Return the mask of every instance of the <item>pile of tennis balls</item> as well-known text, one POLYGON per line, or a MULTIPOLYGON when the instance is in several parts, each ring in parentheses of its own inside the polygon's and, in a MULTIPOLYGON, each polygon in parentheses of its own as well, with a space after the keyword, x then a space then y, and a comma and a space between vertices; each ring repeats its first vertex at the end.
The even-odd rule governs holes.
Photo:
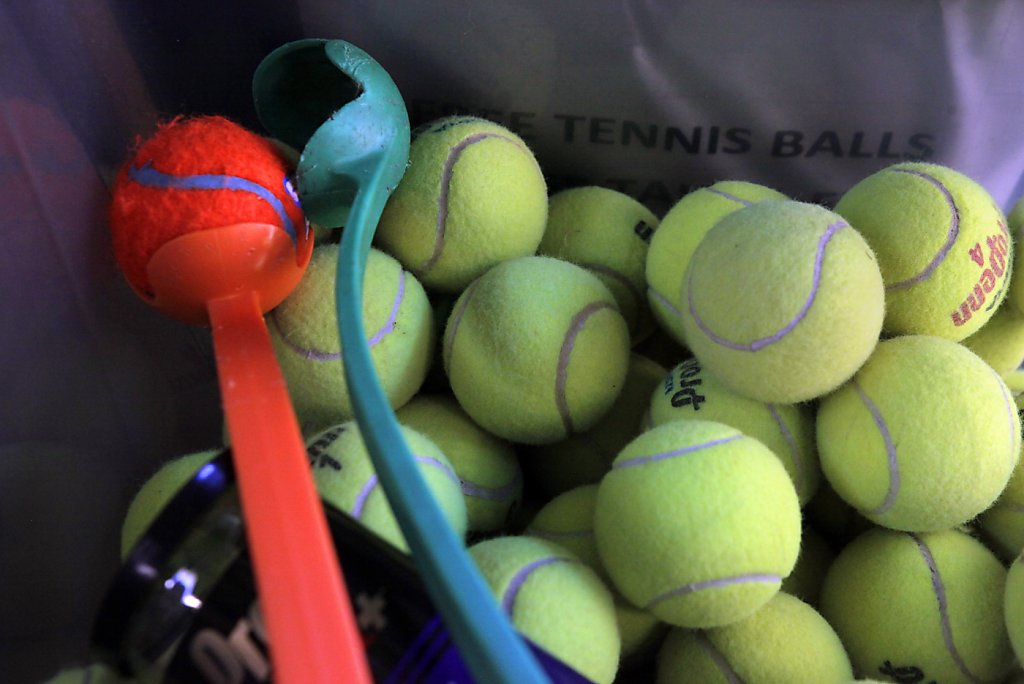
MULTIPOLYGON (((498 124, 472 117, 447 117, 415 131, 407 173, 384 209, 367 266, 362 314, 377 372, 421 471, 500 604, 521 632, 597 684, 633 681, 843 684, 852 681, 999 683, 1020 675, 1024 649, 1024 493, 1017 398, 1024 388, 1024 282, 1012 250, 1024 210, 1003 212, 981 185, 951 168, 920 162, 897 163, 856 182, 832 209, 790 199, 773 189, 737 179, 692 191, 661 218, 624 193, 600 187, 571 188, 549 195, 541 167, 525 141, 498 124)), ((267 320, 308 444, 314 475, 324 500, 352 514, 400 548, 406 548, 360 438, 340 360, 333 298, 338 231, 324 231, 299 288, 267 320)), ((204 459, 147 482, 135 517, 149 515, 204 459)), ((123 540, 127 551, 139 531, 137 519, 123 540)))

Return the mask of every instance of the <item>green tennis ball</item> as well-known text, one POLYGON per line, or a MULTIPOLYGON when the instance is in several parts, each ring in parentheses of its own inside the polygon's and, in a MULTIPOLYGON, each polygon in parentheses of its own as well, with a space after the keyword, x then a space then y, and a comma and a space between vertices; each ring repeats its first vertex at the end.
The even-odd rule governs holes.
POLYGON ((636 668, 652 659, 669 629, 668 625, 660 620, 650 612, 634 606, 616 594, 615 605, 617 622, 622 644, 622 668, 636 668))
POLYGON ((650 242, 645 267, 648 300, 655 318, 662 328, 679 344, 686 345, 681 319, 681 312, 679 296, 682 290, 685 271, 696 248, 707 232, 723 217, 737 210, 755 203, 768 200, 784 200, 786 196, 770 188, 750 182, 732 180, 718 182, 710 186, 687 193, 666 213, 650 242))
POLYGON ((926 334, 959 341, 974 333, 990 318, 1006 295, 1012 260, 1012 246, 1004 215, 987 191, 970 177, 942 165, 919 162, 906 162, 889 166, 861 180, 842 196, 834 209, 862 234, 877 256, 886 289, 884 330, 893 334, 926 334))
POLYGON ((817 606, 825 575, 836 554, 821 535, 805 524, 802 532, 800 552, 795 566, 790 575, 783 580, 781 590, 800 599, 813 606, 817 606))
POLYGON ((452 396, 420 394, 396 411, 396 417, 401 424, 413 429, 432 440, 448 458, 458 477, 466 504, 468 531, 493 532, 503 529, 512 510, 521 503, 523 488, 523 475, 515 449, 512 444, 487 432, 472 420, 452 396))
POLYGON ((400 260, 428 289, 457 293, 492 266, 507 259, 534 254, 543 236, 548 208, 547 187, 536 158, 523 140, 501 125, 480 118, 457 116, 440 119, 414 132, 407 171, 384 208, 375 236, 376 243, 400 260))
POLYGON ((663 366, 636 353, 631 353, 624 386, 611 408, 591 429, 550 445, 539 445, 527 454, 525 462, 533 479, 541 489, 553 496, 582 485, 597 483, 609 469, 618 452, 640 432, 648 398, 652 390, 662 379, 666 372, 663 366))
POLYGON ((1024 460, 1020 458, 1007 484, 994 504, 979 516, 977 520, 981 533, 998 555, 1008 561, 1013 559, 1024 550, 1024 460))
POLYGON ((1021 445, 1021 423, 1005 384, 990 366, 961 344, 932 336, 904 336, 881 341, 870 358, 848 384, 820 401, 817 418, 817 441, 823 471, 836 493, 866 517, 879 525, 907 531, 933 531, 954 527, 968 521, 992 505, 1006 485, 1018 461, 1021 445))
POLYGON ((97 663, 86 666, 70 667, 64 668, 40 684, 129 684, 130 680, 123 679, 115 670, 104 664, 97 663))
POLYGON ((539 538, 506 536, 493 538, 471 546, 469 552, 500 605, 520 633, 596 684, 610 684, 615 678, 619 663, 621 647, 612 594, 593 571, 560 545, 539 538))
MULTIPOLYGON (((293 292, 277 307, 268 314, 268 326, 272 343, 304 433, 308 435, 353 418, 352 403, 341 360, 341 348, 337 324, 335 287, 339 245, 327 244, 315 248, 306 273, 293 292)), ((363 288, 363 325, 375 371, 391 407, 396 408, 407 402, 421 387, 431 362, 436 336, 430 304, 420 283, 392 257, 372 248, 367 257, 363 288)))
POLYGON ((622 388, 627 371, 630 345, 628 330, 613 296, 595 275, 579 266, 550 257, 532 256, 504 261, 474 281, 458 299, 445 330, 443 345, 444 366, 453 392, 463 409, 485 429, 509 441, 531 444, 552 443, 592 427, 611 407, 622 388))
POLYGON ((656 684, 716 684, 726 682, 756 682, 760 684, 841 684, 854 677, 850 660, 837 633, 814 608, 795 597, 779 591, 766 605, 746 619, 723 627, 704 630, 671 629, 659 651, 656 684))
POLYGON ((1001 306, 983 326, 963 341, 964 345, 973 351, 1003 376, 1017 372, 1024 362, 1024 319, 1012 306, 1001 306))
POLYGON ((601 560, 616 589, 628 600, 672 625, 695 628, 721 626, 744 618, 765 604, 779 590, 782 580, 793 570, 799 551, 801 528, 799 501, 791 480, 777 457, 764 445, 731 427, 707 421, 674 421, 654 428, 638 436, 620 454, 599 486, 593 527, 601 560))
POLYGON ((582 486, 566 491, 547 502, 537 513, 522 534, 541 538, 556 543, 573 553, 578 559, 604 578, 605 574, 597 549, 594 532, 594 518, 597 496, 598 484, 582 486))
POLYGON ((211 460, 218 454, 220 450, 205 450, 176 458, 163 464, 140 488, 131 501, 122 524, 120 554, 125 558, 159 514, 185 484, 190 481, 200 468, 211 460))
POLYGON ((1004 598, 1004 615, 1005 623, 1012 648, 1019 662, 1024 662, 1024 555, 1018 557, 1008 570, 1004 598))
MULTIPOLYGON (((363 439, 357 423, 350 421, 330 428, 314 436, 307 444, 307 452, 312 466, 313 478, 318 492, 325 502, 348 514, 399 549, 408 552, 408 546, 377 476, 374 465, 363 439)), ((402 426, 401 433, 426 484, 457 537, 464 538, 467 530, 467 513, 458 478, 451 464, 442 451, 428 438, 409 428, 402 426)))
POLYGON ((757 203, 727 215, 706 234, 691 258, 684 285, 683 323, 688 345, 705 368, 733 391, 768 403, 797 403, 827 394, 849 379, 869 356, 879 338, 884 311, 884 292, 878 265, 867 243, 842 217, 820 206, 791 201, 757 203))
POLYGON ((647 304, 645 273, 649 242, 659 223, 654 213, 632 197, 616 190, 595 186, 587 186, 563 190, 550 196, 548 219, 543 237, 538 247, 538 254, 559 258, 576 263, 596 274, 614 295, 634 341, 642 339, 650 333, 654 324, 647 304))
POLYGON ((954 530, 917 534, 874 528, 858 537, 840 552, 826 575, 819 609, 843 640, 857 674, 896 681, 941 682, 945 684, 992 683, 1001 681, 1014 663, 1003 615, 1003 600, 1008 572, 991 551, 970 536, 954 530))
POLYGON ((760 441, 771 449, 782 462, 794 483, 802 506, 810 500, 819 486, 821 478, 814 433, 815 413, 809 404, 770 404, 733 392, 704 368, 699 359, 692 358, 684 361, 671 370, 650 396, 649 425, 656 426, 670 421, 694 419, 714 421, 731 426, 760 441))

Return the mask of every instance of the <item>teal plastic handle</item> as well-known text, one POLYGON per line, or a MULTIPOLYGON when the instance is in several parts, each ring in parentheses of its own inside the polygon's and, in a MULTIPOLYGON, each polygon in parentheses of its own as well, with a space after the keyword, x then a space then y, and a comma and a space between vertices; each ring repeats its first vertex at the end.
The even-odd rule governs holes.
POLYGON ((383 207, 403 175, 408 161, 410 134, 407 112, 399 91, 387 72, 364 51, 344 41, 311 39, 289 43, 270 54, 259 67, 254 78, 254 97, 261 122, 271 134, 302 151, 297 171, 297 187, 308 218, 325 226, 343 226, 339 255, 336 300, 343 361, 355 415, 382 484, 426 586, 475 680, 499 684, 550 683, 537 660, 512 626, 429 491, 406 444, 374 369, 362 320, 362 291, 366 261, 383 207))

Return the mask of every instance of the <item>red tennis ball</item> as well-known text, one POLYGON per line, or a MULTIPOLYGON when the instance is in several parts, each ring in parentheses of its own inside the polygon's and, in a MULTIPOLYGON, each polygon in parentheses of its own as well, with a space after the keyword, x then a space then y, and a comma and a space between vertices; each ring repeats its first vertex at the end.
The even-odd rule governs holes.
POLYGON ((179 117, 160 125, 151 137, 141 142, 134 154, 120 170, 115 182, 109 216, 115 258, 129 283, 143 297, 154 297, 146 267, 155 252, 168 242, 185 234, 241 223, 261 223, 280 226, 296 244, 306 230, 305 220, 289 177, 290 167, 270 141, 223 117, 217 116, 179 117))

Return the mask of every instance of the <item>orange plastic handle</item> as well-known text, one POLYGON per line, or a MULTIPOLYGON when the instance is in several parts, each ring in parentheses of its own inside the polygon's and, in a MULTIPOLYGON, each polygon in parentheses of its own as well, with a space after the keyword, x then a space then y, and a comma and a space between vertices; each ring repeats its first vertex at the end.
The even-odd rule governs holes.
POLYGON ((322 508, 312 480, 308 458, 286 386, 262 314, 284 298, 304 272, 313 239, 296 247, 279 227, 262 224, 241 224, 189 234, 166 243, 151 259, 148 270, 156 296, 151 304, 180 320, 211 323, 222 402, 230 438, 255 578, 268 633, 274 680, 279 684, 372 683, 365 651, 322 508))

